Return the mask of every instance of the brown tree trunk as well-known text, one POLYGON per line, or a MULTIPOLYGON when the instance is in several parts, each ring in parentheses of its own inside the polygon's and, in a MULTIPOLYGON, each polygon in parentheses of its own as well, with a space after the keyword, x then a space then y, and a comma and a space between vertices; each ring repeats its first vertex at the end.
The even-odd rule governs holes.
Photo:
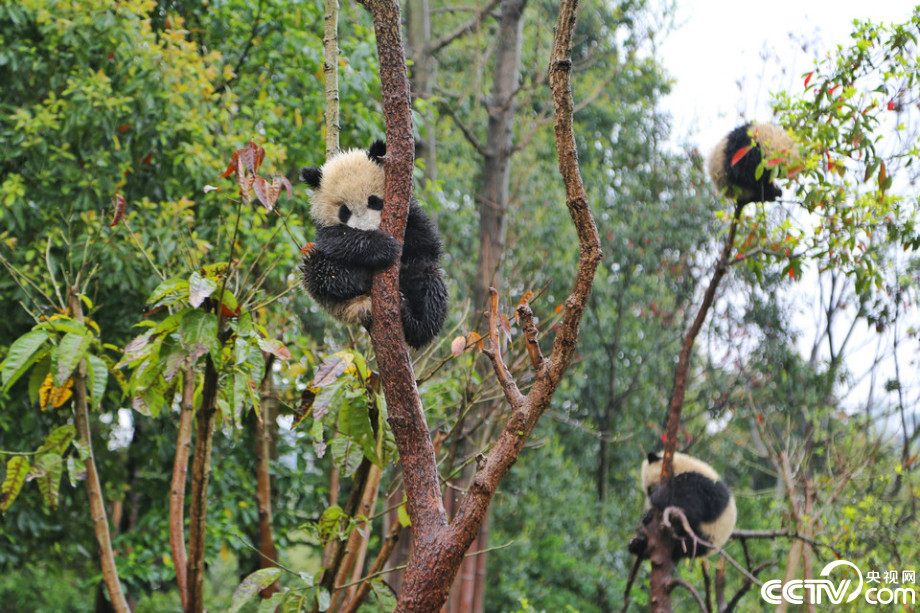
MULTIPOLYGON (((370 330, 389 410, 389 421, 399 453, 406 490, 408 512, 413 525, 414 548, 405 573, 396 611, 430 613, 443 605, 466 551, 478 533, 499 483, 514 464, 526 440, 550 402, 574 354, 580 324, 601 255, 598 234, 587 202, 578 167, 572 123, 573 106, 569 79, 571 70, 571 37, 574 26, 576 2, 563 1, 550 66, 550 79, 556 111, 556 137, 560 170, 566 189, 566 205, 575 226, 581 249, 573 286, 558 327, 551 355, 544 360, 537 342, 537 329, 530 309, 525 304, 518 309, 536 376, 528 395, 521 394, 500 355, 497 293, 490 312, 489 355, 513 413, 489 454, 481 458, 472 484, 452 522, 448 524, 441 494, 435 454, 402 332, 396 266, 375 275, 372 293, 374 320, 370 330)), ((381 229, 402 240, 411 196, 413 148, 407 74, 400 33, 399 6, 392 0, 361 0, 373 15, 377 41, 388 145, 384 207, 381 229)))
POLYGON ((189 367, 183 373, 182 397, 174 463, 170 494, 170 544, 183 612, 188 610, 188 585, 184 514, 185 493, 187 480, 188 464, 191 446, 191 436, 194 413, 194 401, 195 377, 193 368, 189 367))
POLYGON ((501 5, 501 20, 498 33, 491 95, 487 108, 489 117, 480 185, 475 198, 479 215, 479 252, 477 262, 477 273, 473 295, 473 305, 475 309, 485 309, 489 293, 489 287, 501 287, 500 268, 501 258, 505 247, 509 190, 510 163, 513 150, 513 125, 517 107, 514 98, 518 86, 522 44, 523 12, 527 0, 502 0, 501 5))
MULTIPOLYGON (((74 418, 77 438, 88 456, 85 460, 86 474, 85 482, 89 501, 92 524, 98 544, 101 568, 104 582, 108 591, 112 606, 116 613, 129 613, 130 609, 121 587, 111 542, 110 530, 102 491, 93 453, 86 385, 87 373, 85 360, 81 360, 73 375, 74 418)), ((69 289, 68 294, 68 304, 75 320, 83 323, 82 303, 76 289, 69 289)))
MULTIPOLYGON (((432 97, 434 76, 436 62, 430 48, 431 42, 431 25, 429 0, 407 0, 406 5, 407 21, 407 53, 412 60, 411 89, 413 97, 428 101, 432 97)), ((422 127, 420 125, 420 153, 424 162, 424 176, 427 181, 433 182, 437 180, 436 158, 435 117, 431 109, 421 112, 422 127)))
MULTIPOLYGON (((278 556, 274 541, 273 531, 271 498, 272 494, 270 471, 275 417, 277 413, 272 368, 275 356, 268 353, 265 362, 265 370, 260 387, 260 409, 261 419, 255 419, 256 457, 256 493, 259 522, 259 569, 274 567, 278 556)), ((277 581, 260 591, 262 598, 268 598, 280 588, 277 581)))
POLYGON ((205 544, 207 513, 207 492, 211 467, 210 460, 214 428, 214 420, 217 410, 218 374, 209 354, 206 359, 206 364, 201 404, 197 413, 197 429, 192 466, 189 519, 188 560, 188 586, 189 592, 188 613, 203 613, 203 595, 205 564, 205 544))

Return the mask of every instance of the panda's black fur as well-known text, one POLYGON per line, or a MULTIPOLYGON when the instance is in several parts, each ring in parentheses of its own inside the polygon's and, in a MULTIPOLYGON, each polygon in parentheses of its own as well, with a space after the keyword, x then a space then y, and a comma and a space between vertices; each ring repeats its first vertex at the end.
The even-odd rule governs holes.
MULTIPOLYGON (((673 464, 673 475, 667 487, 661 483, 662 455, 656 452, 650 452, 642 466, 641 480, 646 496, 647 511, 643 518, 643 525, 649 522, 654 511, 661 511, 670 506, 680 508, 686 517, 691 530, 701 539, 721 548, 729 538, 736 522, 737 510, 732 493, 713 468, 701 460, 681 453, 675 453, 673 464)), ((687 557, 707 556, 715 550, 698 544, 694 550, 692 541, 688 539, 681 542, 681 538, 688 536, 681 526, 677 525, 674 530, 678 540, 672 553, 672 559, 677 560, 687 557)), ((629 550, 636 555, 642 555, 647 546, 647 538, 641 529, 629 545, 629 550)))
POLYGON ((400 286, 402 323, 407 344, 416 348, 426 345, 438 335, 447 316, 448 294, 439 262, 442 252, 441 240, 435 225, 416 202, 411 202, 403 244, 378 228, 383 207, 385 142, 377 141, 367 150, 354 149, 333 155, 322 167, 304 167, 300 178, 315 190, 311 200, 311 213, 317 226, 315 244, 303 256, 300 267, 304 289, 328 312, 341 321, 369 326, 371 318, 370 294, 373 274, 400 261, 400 286))
POLYGON ((719 191, 724 191, 740 205, 752 202, 762 202, 775 201, 782 195, 782 190, 774 184, 774 172, 769 168, 764 168, 760 177, 757 179, 757 171, 765 157, 771 159, 777 156, 795 155, 795 144, 791 136, 782 127, 765 123, 747 123, 737 127, 719 141, 709 158, 708 169, 711 179, 719 191), (735 154, 747 147, 751 148, 732 164, 735 154))

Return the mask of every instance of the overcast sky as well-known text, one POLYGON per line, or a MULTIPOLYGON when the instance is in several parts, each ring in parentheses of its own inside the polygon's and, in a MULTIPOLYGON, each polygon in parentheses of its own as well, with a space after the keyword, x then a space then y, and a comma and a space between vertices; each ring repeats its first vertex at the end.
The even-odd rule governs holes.
POLYGON ((673 134, 677 142, 688 142, 698 146, 703 154, 707 154, 722 135, 745 120, 770 120, 770 94, 776 89, 803 88, 801 75, 811 70, 815 58, 840 45, 847 45, 854 18, 876 22, 903 22, 909 18, 917 2, 906 0, 777 0, 755 5, 738 0, 677 0, 677 30, 669 35, 659 49, 661 62, 675 81, 672 95, 663 104, 674 115, 673 134), (765 52, 770 59, 765 63, 761 56, 765 52), (802 50, 802 43, 809 43, 809 49, 802 50))

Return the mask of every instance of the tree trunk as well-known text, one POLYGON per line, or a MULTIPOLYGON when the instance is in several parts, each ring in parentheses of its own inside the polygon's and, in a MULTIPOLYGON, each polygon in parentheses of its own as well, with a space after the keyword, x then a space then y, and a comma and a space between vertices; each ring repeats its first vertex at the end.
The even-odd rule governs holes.
POLYGON ((501 20, 499 28, 491 96, 488 106, 489 118, 480 186, 475 198, 479 215, 479 251, 477 263, 477 274, 473 296, 474 309, 483 309, 486 305, 490 287, 501 287, 500 264, 505 245, 506 233, 506 215, 508 211, 510 162, 513 150, 513 123, 517 108, 514 98, 518 85, 518 78, 521 59, 523 12, 527 0, 503 0, 501 4, 501 20))
MULTIPOLYGON (((427 101, 432 97, 434 77, 436 65, 435 59, 430 49, 431 39, 431 25, 429 0, 410 0, 406 2, 407 24, 407 54, 412 59, 411 90, 413 97, 427 101)), ((432 110, 428 109, 419 114, 422 121, 420 128, 420 153, 424 163, 424 179, 432 183, 437 180, 436 159, 435 117, 432 110)))
MULTIPOLYGON (((85 461, 86 473, 85 482, 90 505, 91 518, 98 545, 103 579, 108 591, 112 606, 116 613, 129 613, 130 610, 121 587, 111 542, 110 530, 100 482, 94 459, 90 426, 86 384, 87 373, 85 360, 81 360, 73 375, 74 418, 77 438, 88 456, 85 461)), ((68 304, 75 320, 83 323, 82 302, 75 289, 70 289, 68 293, 68 304)))
MULTIPOLYGON (((269 353, 265 359, 265 370, 260 388, 260 406, 261 420, 255 419, 256 473, 256 493, 259 522, 259 569, 274 567, 278 556, 274 541, 273 531, 271 498, 272 494, 270 471, 272 455, 273 428, 277 410, 275 404, 274 382, 272 370, 275 357, 269 353)), ((277 581, 260 591, 262 598, 268 598, 280 588, 277 581)))

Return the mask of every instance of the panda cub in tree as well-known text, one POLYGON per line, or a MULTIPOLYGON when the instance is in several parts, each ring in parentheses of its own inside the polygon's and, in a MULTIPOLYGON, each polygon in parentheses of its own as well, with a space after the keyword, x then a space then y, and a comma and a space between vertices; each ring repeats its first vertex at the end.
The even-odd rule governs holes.
MULTIPOLYGON (((682 453, 675 453, 673 461, 673 476, 668 486, 661 485, 662 454, 651 452, 641 466, 641 483, 646 496, 646 512, 643 518, 643 524, 647 524, 652 518, 652 510, 662 511, 669 506, 678 507, 683 511, 693 532, 701 539, 721 548, 726 543, 734 528, 737 516, 737 510, 732 493, 713 468, 701 460, 682 453)), ((672 559, 677 560, 687 557, 707 556, 715 550, 699 545, 694 552, 692 540, 688 539, 683 544, 677 543, 672 554, 672 559)), ((637 536, 630 542, 629 550, 636 555, 642 555, 648 545, 642 526, 637 536)), ((675 524, 675 534, 679 537, 687 536, 681 526, 675 524)))
POLYGON ((399 242, 380 228, 385 179, 382 157, 386 155, 386 143, 376 140, 368 150, 354 149, 335 154, 321 167, 304 167, 300 178, 314 190, 311 200, 311 214, 317 226, 315 242, 311 249, 306 249, 301 262, 302 284, 311 296, 332 315, 345 323, 369 325, 371 320, 371 288, 373 274, 400 261, 400 290, 402 323, 407 344, 416 348, 426 345, 440 332, 448 312, 448 294, 439 262, 442 251, 441 240, 435 225, 416 202, 411 202, 401 252, 399 242))
POLYGON ((763 168, 761 176, 757 179, 757 170, 765 158, 768 162, 775 159, 787 160, 796 155, 795 142, 789 133, 780 126, 764 123, 748 123, 737 127, 719 141, 708 159, 708 172, 713 183, 720 192, 724 191, 740 205, 755 202, 776 201, 783 193, 773 182, 774 172, 768 167, 763 168))

